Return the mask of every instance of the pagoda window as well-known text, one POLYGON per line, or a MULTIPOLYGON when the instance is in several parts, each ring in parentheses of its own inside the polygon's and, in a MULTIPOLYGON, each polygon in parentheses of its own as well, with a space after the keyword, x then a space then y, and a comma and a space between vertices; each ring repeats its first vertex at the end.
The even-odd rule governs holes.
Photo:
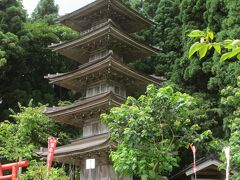
POLYGON ((94 93, 94 88, 92 87, 93 88, 88 88, 87 91, 87 97, 90 97, 94 95, 93 91, 94 93))
POLYGON ((100 94, 100 86, 97 86, 94 88, 95 92, 93 93, 97 94, 100 94))
POLYGON ((104 57, 108 55, 109 51, 105 49, 104 50, 96 51, 90 54, 89 58, 89 62, 95 61, 104 57))
POLYGON ((120 95, 120 87, 119 86, 115 86, 114 89, 114 93, 120 95))
POLYGON ((115 94, 125 98, 126 96, 126 92, 124 88, 120 86, 114 86, 113 90, 114 88, 114 92, 115 94))
POLYGON ((107 84, 101 84, 101 92, 107 92, 107 84))
POLYGON ((83 127, 83 137, 87 137, 95 135, 102 134, 108 132, 108 129, 106 125, 102 123, 98 122, 97 122, 95 123, 94 123, 88 126, 83 127))
POLYGON ((108 91, 108 84, 106 83, 100 83, 96 84, 87 88, 86 97, 90 97, 100 94, 104 93, 108 91))
POLYGON ((117 95, 125 98, 126 96, 126 91, 124 87, 117 84, 116 83, 112 84, 112 85, 105 82, 101 82, 103 83, 99 83, 91 86, 87 88, 86 95, 86 97, 90 97, 104 93, 112 91, 113 93, 117 95), (114 85, 115 84, 117 85, 114 85))

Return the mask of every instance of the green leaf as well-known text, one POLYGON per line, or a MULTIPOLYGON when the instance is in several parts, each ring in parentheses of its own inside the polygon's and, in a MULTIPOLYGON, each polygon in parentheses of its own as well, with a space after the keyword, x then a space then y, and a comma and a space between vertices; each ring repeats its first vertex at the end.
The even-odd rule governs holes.
POLYGON ((231 53, 226 53, 222 55, 220 59, 220 62, 223 62, 229 58, 230 54, 231 53))
POLYGON ((212 44, 208 44, 208 50, 211 50, 213 46, 212 44))
POLYGON ((234 46, 230 44, 225 46, 224 47, 229 50, 234 48, 234 46))
POLYGON ((206 54, 208 50, 209 45, 208 44, 204 44, 204 46, 199 49, 199 53, 200 59, 201 59, 206 56, 206 54))
POLYGON ((201 43, 197 42, 195 43, 190 47, 189 54, 189 58, 191 58, 194 53, 198 51, 204 46, 207 44, 205 43, 201 43))
POLYGON ((213 46, 217 53, 221 54, 221 47, 219 43, 213 43, 213 46))
POLYGON ((188 37, 192 38, 197 37, 205 37, 205 33, 203 31, 197 30, 193 30, 189 35, 188 33, 188 37))
POLYGON ((238 47, 240 46, 240 40, 234 40, 232 43, 233 46, 238 47))
POLYGON ((226 45, 228 45, 232 43, 233 41, 229 39, 228 40, 224 40, 223 44, 224 43, 226 45))
POLYGON ((231 51, 233 52, 230 52, 229 58, 231 58, 235 56, 240 53, 240 47, 238 48, 236 48, 231 51))
POLYGON ((238 60, 240 60, 240 54, 238 54, 237 57, 238 60))
POLYGON ((213 32, 209 31, 207 33, 211 40, 215 39, 214 38, 214 36, 213 32))

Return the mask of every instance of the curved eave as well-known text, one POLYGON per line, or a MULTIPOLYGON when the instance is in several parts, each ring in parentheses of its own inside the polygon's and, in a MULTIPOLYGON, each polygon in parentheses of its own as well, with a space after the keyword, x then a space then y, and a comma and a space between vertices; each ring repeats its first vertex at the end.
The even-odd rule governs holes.
MULTIPOLYGON (((61 162, 61 159, 65 159, 67 157, 72 157, 77 155, 81 155, 86 153, 90 153, 95 151, 99 151, 107 148, 111 146, 111 145, 110 141, 109 143, 110 135, 109 133, 106 133, 102 134, 89 137, 76 140, 70 144, 62 146, 57 147, 54 153, 54 160, 57 160, 61 162)), ((47 157, 48 153, 47 149, 46 149, 42 151, 38 151, 37 154, 43 157, 47 157)))
POLYGON ((62 87, 73 90, 78 91, 81 89, 81 86, 76 87, 73 82, 71 85, 71 82, 84 76, 89 75, 93 73, 98 71, 102 71, 107 68, 111 70, 117 71, 118 73, 131 78, 136 82, 141 82, 146 85, 149 84, 153 84, 158 85, 162 84, 160 80, 145 74, 136 71, 130 68, 126 65, 120 62, 114 57, 112 55, 108 55, 105 59, 100 59, 99 61, 95 62, 91 62, 87 64, 85 64, 79 67, 80 68, 71 72, 57 75, 51 75, 46 77, 44 77, 49 79, 51 84, 55 84, 62 87))
MULTIPOLYGON (((126 13, 127 10, 131 15, 132 16, 134 16, 138 18, 139 20, 140 21, 145 23, 146 25, 146 27, 150 27, 156 25, 156 23, 145 17, 141 14, 135 10, 131 8, 130 8, 126 5, 120 0, 110 0, 123 11, 122 12, 122 13, 126 13)), ((139 32, 139 29, 138 30, 139 32)))
POLYGON ((159 80, 152 77, 146 74, 138 72, 137 71, 130 68, 126 65, 115 59, 113 59, 109 62, 113 63, 110 65, 114 68, 113 69, 121 73, 129 76, 139 81, 145 82, 147 84, 152 84, 159 85, 162 83, 159 80))
MULTIPOLYGON (((154 54, 158 54, 160 50, 154 47, 149 46, 139 42, 129 35, 121 31, 116 28, 115 27, 111 21, 109 21, 106 25, 92 32, 74 40, 49 46, 54 52, 57 52, 72 59, 81 63, 86 63, 88 60, 88 56, 84 56, 89 52, 81 48, 82 45, 82 47, 90 43, 98 40, 103 39, 107 36, 107 37, 111 36, 109 40, 109 44, 114 37, 117 40, 128 47, 134 48, 136 50, 137 54, 141 54, 141 57, 145 57, 150 56, 154 54)), ((133 52, 134 51, 129 51, 129 53, 133 52)))
POLYGON ((102 94, 80 100, 70 105, 62 107, 57 107, 47 108, 44 113, 46 115, 50 118, 51 118, 57 121, 76 126, 81 127, 83 123, 83 120, 78 118, 74 118, 77 114, 93 110, 96 111, 96 109, 101 108, 105 106, 108 107, 119 106, 126 100, 122 98, 113 94, 112 92, 102 94))
POLYGON ((130 33, 138 31, 141 29, 142 29, 150 27, 154 25, 156 25, 156 23, 152 21, 145 17, 141 14, 135 10, 130 8, 122 2, 118 0, 97 0, 73 12, 63 16, 58 19, 59 21, 60 22, 65 25, 78 31, 86 30, 83 27, 82 29, 81 22, 78 27, 66 23, 67 21, 76 20, 80 17, 83 16, 85 16, 93 14, 94 12, 103 8, 105 8, 107 9, 109 5, 111 6, 120 13, 127 16, 129 18, 133 20, 131 21, 137 21, 135 22, 139 25, 136 27, 134 27, 130 32, 129 30, 130 33))

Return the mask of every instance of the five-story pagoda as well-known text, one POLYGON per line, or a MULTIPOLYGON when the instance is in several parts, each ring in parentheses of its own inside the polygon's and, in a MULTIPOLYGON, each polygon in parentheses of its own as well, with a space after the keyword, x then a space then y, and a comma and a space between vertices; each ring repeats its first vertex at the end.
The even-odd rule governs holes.
MULTIPOLYGON (((84 136, 71 142, 71 144, 59 147, 55 151, 54 160, 59 162, 78 165, 81 169, 81 180, 116 180, 118 178, 113 169, 111 160, 109 158, 109 151, 115 146, 109 140, 109 133, 107 127, 99 121, 100 114, 109 112, 112 107, 121 105, 125 100, 127 96, 134 94, 136 90, 144 92, 146 86, 151 83, 158 84, 160 81, 150 76, 144 75, 133 70, 125 64, 135 60, 138 60, 157 53, 158 49, 140 43, 130 36, 129 33, 133 33, 144 28, 151 27, 154 23, 145 18, 137 12, 131 9, 118 0, 96 0, 96 1, 80 9, 62 17, 59 19, 61 23, 81 33, 80 37, 71 41, 52 45, 50 47, 53 51, 61 54, 80 63, 79 68, 71 72, 47 76, 51 83, 84 94, 83 98, 68 106, 48 108, 44 113, 49 117, 55 120, 81 128, 84 136), (86 159, 95 159, 96 166, 94 170, 90 171, 86 169, 86 159)), ((47 156, 47 152, 43 151, 41 156, 47 156)))

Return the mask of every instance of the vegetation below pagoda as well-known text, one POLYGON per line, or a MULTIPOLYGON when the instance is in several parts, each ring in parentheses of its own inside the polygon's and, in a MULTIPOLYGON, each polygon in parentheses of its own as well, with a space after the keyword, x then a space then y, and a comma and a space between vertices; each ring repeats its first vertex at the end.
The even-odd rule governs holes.
POLYGON ((113 151, 110 155, 114 163, 115 170, 120 174, 124 176, 136 174, 140 176, 143 180, 148 179, 155 179, 172 172, 173 168, 177 167, 180 159, 179 152, 180 150, 188 148, 190 142, 203 145, 206 140, 210 141, 211 131, 201 126, 201 122, 196 121, 192 118, 194 115, 194 99, 187 94, 176 92, 169 86, 160 89, 150 84, 147 89, 146 94, 141 96, 137 99, 129 96, 127 102, 120 107, 113 108, 109 114, 102 115, 103 122, 107 123, 111 133, 111 139, 118 143, 117 149, 113 151))
POLYGON ((33 161, 30 164, 30 165, 27 172, 21 175, 20 178, 22 180, 68 180, 68 177, 62 168, 51 168, 51 170, 48 176, 47 175, 47 169, 45 163, 41 162, 33 161))
MULTIPOLYGON (((150 85, 146 94, 138 99, 130 98, 126 104, 122 106, 124 112, 120 113, 121 109, 117 108, 113 109, 109 116, 105 116, 105 121, 109 123, 111 129, 117 132, 112 135, 113 139, 128 130, 129 134, 123 137, 116 151, 112 153, 112 157, 116 162, 115 166, 120 173, 125 174, 135 173, 139 175, 154 177, 158 175, 170 175, 174 166, 191 163, 191 159, 189 159, 190 151, 186 149, 188 143, 195 143, 198 150, 198 157, 223 150, 218 148, 219 142, 230 145, 234 154, 232 161, 232 179, 237 179, 239 175, 240 162, 239 157, 239 150, 240 84, 239 80, 240 72, 240 62, 237 56, 233 56, 224 62, 220 63, 221 55, 213 49, 209 51, 199 60, 198 56, 194 55, 189 58, 188 54, 190 47, 197 41, 186 36, 193 30, 210 28, 214 33, 214 42, 222 42, 227 39, 240 39, 240 25, 239 20, 240 2, 233 0, 152 0, 145 1, 137 0, 123 0, 129 5, 147 17, 154 20, 157 24, 154 28, 135 34, 136 37, 162 49, 157 56, 130 65, 139 70, 151 74, 163 76, 167 79, 162 90, 150 85), (163 131, 158 131, 154 128, 164 125, 168 128, 172 121, 172 130, 182 138, 184 125, 197 131, 185 131, 186 134, 191 133, 195 135, 187 139, 183 139, 181 144, 178 140, 173 140, 172 145, 166 150, 163 145, 172 140, 173 135, 163 131), (137 133, 139 145, 147 145, 162 161, 157 161, 155 156, 141 156, 144 151, 141 147, 136 148, 134 139, 137 133), (149 138, 153 141, 157 140, 164 134, 163 142, 159 144, 155 151, 153 145, 148 138, 152 132, 155 136, 149 138), (132 157, 142 157, 142 164, 126 161, 131 149, 132 157), (182 107, 173 110, 175 99, 184 98, 179 102, 184 102, 182 107), (164 120, 169 119, 161 125, 157 122, 160 115, 164 120), (112 116, 124 123, 119 125, 117 121, 110 122, 112 116), (145 107, 148 99, 157 103, 145 107), (123 157, 119 154, 120 150, 125 150, 128 148, 123 157), (122 117, 134 115, 133 121, 122 117), (172 117, 168 117, 166 111, 173 111, 172 117), (160 104, 161 100, 166 103, 171 102, 169 106, 160 104), (113 115, 114 111, 118 111, 120 116, 113 115), (144 119, 150 119, 152 123, 148 124, 144 119), (128 163, 127 167, 123 166, 123 162, 128 163), (164 165, 164 169, 160 169, 160 165, 164 165), (189 118, 189 122, 183 121, 189 118), (156 171, 150 171, 154 167, 156 171), (144 114, 139 116, 138 112, 144 114), (124 129, 126 125, 129 129, 124 129), (139 127, 144 127, 144 131, 139 127)), ((4 161, 16 160, 20 157, 29 158, 33 156, 32 149, 46 146, 47 136, 52 135, 60 137, 64 140, 76 136, 69 127, 65 127, 48 120, 42 113, 43 106, 38 107, 39 103, 43 104, 56 105, 61 100, 71 100, 75 98, 72 93, 58 87, 51 86, 43 77, 49 73, 65 72, 77 67, 75 63, 52 52, 46 47, 52 43, 56 43, 77 37, 77 33, 56 23, 55 19, 58 15, 58 8, 54 5, 53 0, 41 0, 31 18, 27 17, 20 0, 11 0, 9 1, 0 1, 0 119, 1 123, 0 142, 0 154, 4 161), (28 107, 30 99, 34 99, 33 103, 28 107), (20 109, 17 102, 21 104, 20 109), (9 109, 13 110, 14 114, 9 109)), ((223 50, 224 54, 228 50, 223 50)))

